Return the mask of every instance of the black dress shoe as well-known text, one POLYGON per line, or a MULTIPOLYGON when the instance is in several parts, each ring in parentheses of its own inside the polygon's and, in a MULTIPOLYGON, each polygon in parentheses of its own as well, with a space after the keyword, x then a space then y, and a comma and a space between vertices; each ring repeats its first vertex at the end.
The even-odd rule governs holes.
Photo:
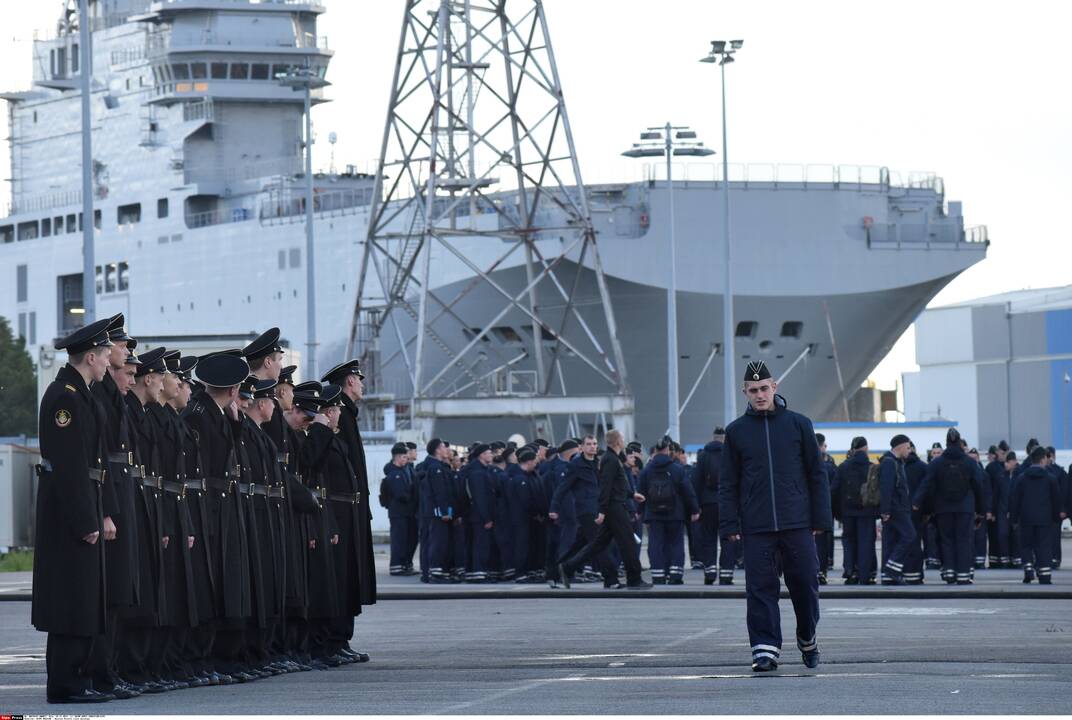
POLYGON ((752 664, 752 668, 753 672, 767 672, 776 670, 778 666, 777 662, 771 658, 766 656, 760 656, 752 664))
POLYGON ((807 668, 812 669, 816 668, 819 664, 820 656, 819 650, 815 649, 810 651, 802 652, 802 659, 803 663, 807 668))
POLYGON ((706 586, 715 585, 717 578, 708 576, 705 576, 704 581, 704 585, 706 586))
POLYGON ((683 578, 677 577, 667 578, 667 585, 683 585, 683 578))
POLYGON ((106 690, 98 691, 96 692, 105 692, 114 696, 115 699, 120 700, 129 699, 140 696, 140 692, 135 691, 127 685, 116 685, 111 688, 106 690))
POLYGON ((719 578, 719 586, 727 586, 734 585, 733 578, 726 577, 728 578, 719 578))
POLYGON ((563 585, 566 589, 570 589, 571 585, 570 575, 565 571, 563 564, 558 564, 557 569, 558 575, 563 585))
POLYGON ((818 581, 820 585, 827 585, 828 581, 826 575, 819 575, 818 577, 818 581))
POLYGON ((115 699, 115 696, 109 693, 104 693, 87 689, 69 695, 53 697, 51 696, 46 697, 48 703, 59 704, 90 703, 97 703, 106 702, 115 699))

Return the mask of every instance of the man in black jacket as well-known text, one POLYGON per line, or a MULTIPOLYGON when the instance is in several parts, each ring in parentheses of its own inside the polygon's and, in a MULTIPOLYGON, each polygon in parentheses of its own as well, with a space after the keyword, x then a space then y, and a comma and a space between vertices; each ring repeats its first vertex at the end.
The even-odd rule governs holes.
POLYGON ((717 426, 714 431, 712 441, 707 444, 698 455, 692 481, 701 508, 700 521, 693 526, 697 528, 698 553, 704 564, 704 585, 712 585, 717 580, 720 585, 732 585, 734 576, 735 544, 723 541, 719 556, 719 515, 718 511, 719 491, 719 476, 721 468, 725 429, 717 426))
MULTIPOLYGON (((653 587, 642 578, 639 560, 631 545, 635 542, 631 518, 627 508, 627 501, 633 494, 620 454, 626 445, 622 433, 617 429, 608 431, 606 438, 607 448, 599 464, 599 484, 598 511, 594 521, 599 529, 594 539, 578 552, 563 559, 558 568, 560 578, 566 587, 570 587, 570 578, 576 568, 582 567, 588 559, 599 554, 608 547, 612 540, 617 543, 620 555, 625 565, 628 589, 645 589, 653 587)), ((644 500, 638 496, 637 501, 644 500)))
POLYGON ((789 410, 784 399, 776 395, 777 384, 763 362, 748 363, 744 380, 744 392, 750 403, 745 414, 728 425, 720 481, 720 533, 730 542, 742 536, 746 571, 747 623, 752 654, 752 671, 770 671, 778 668, 782 639, 778 603, 780 587, 779 570, 783 573, 797 619, 797 645, 806 666, 813 669, 820 662, 815 629, 819 618, 818 589, 818 563, 813 534, 831 530, 830 491, 810 419, 789 410))

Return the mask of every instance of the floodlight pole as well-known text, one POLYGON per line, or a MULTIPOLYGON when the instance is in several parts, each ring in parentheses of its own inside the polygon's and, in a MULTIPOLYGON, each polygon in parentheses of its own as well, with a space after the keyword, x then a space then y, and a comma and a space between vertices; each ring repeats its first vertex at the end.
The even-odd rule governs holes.
POLYGON ((79 0, 78 10, 80 42, 80 69, 82 165, 82 223, 83 245, 83 325, 93 324, 96 318, 95 228, 93 189, 91 103, 92 59, 92 31, 88 8, 88 0, 79 0))
POLYGON ((726 113, 725 58, 720 65, 721 69, 723 170, 723 214, 724 246, 723 250, 724 270, 723 323, 724 383, 724 427, 736 418, 736 384, 734 380, 734 356, 733 297, 731 259, 730 214, 726 113))
POLYGON ((669 219, 669 277, 667 295, 667 326, 668 434, 680 443, 680 411, 678 377, 678 337, 676 295, 677 291, 676 274, 676 248, 674 192, 672 176, 673 132, 671 123, 667 122, 665 126, 665 151, 666 161, 669 219))

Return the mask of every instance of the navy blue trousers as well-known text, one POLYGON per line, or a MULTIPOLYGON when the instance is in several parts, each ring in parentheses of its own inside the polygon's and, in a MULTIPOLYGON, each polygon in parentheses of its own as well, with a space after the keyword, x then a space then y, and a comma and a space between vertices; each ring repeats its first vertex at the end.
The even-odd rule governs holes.
POLYGON ((847 577, 857 576, 862 584, 876 576, 876 541, 875 518, 871 517, 852 517, 844 517, 843 528, 844 563, 847 577))
POLYGON ((973 560, 974 566, 980 568, 985 567, 987 552, 988 530, 987 523, 984 522, 980 527, 973 530, 973 560))
POLYGON ((648 555, 651 574, 654 581, 665 579, 682 579, 685 553, 684 522, 672 520, 665 521, 659 520, 654 520, 648 523, 648 555))
POLYGON ((882 539, 883 573, 895 577, 904 575, 906 571, 906 566, 913 544, 916 540, 916 532, 909 512, 895 512, 890 514, 890 520, 883 523, 882 539))
MULTIPOLYGON (((440 518, 435 517, 426 519, 427 525, 427 549, 426 553, 427 563, 427 575, 434 579, 446 579, 449 575, 449 557, 451 526, 440 518)), ((422 555, 422 573, 425 573, 424 557, 422 555)))
POLYGON ((389 572, 393 574, 400 573, 407 569, 412 559, 411 537, 416 525, 417 519, 412 516, 396 516, 389 517, 390 525, 390 551, 389 572))
POLYGON ((701 516, 699 521, 693 525, 697 538, 697 546, 698 558, 703 562, 705 578, 713 578, 718 577, 732 579, 734 572, 734 566, 736 559, 736 543, 727 541, 719 537, 719 513, 717 504, 704 504, 701 509, 701 516), (717 553, 721 542, 721 556, 717 553))
POLYGON ((470 553, 470 564, 465 579, 476 581, 486 580, 493 569, 491 562, 492 558, 492 549, 494 542, 494 529, 486 529, 482 523, 470 523, 471 548, 470 553))
POLYGON ((803 528, 778 532, 748 534, 743 536, 747 607, 747 624, 753 660, 765 655, 779 661, 782 643, 781 618, 778 606, 780 589, 779 570, 781 571, 792 602, 797 623, 796 633, 798 649, 809 650, 816 648, 816 627, 819 619, 818 560, 811 529, 803 528))
POLYGON ((1009 542, 1009 532, 1007 511, 998 510, 995 514, 995 519, 987 522, 989 536, 988 541, 989 550, 988 555, 990 564, 992 567, 1000 563, 1005 564, 1010 563, 1009 542))
POLYGON ((1053 552, 1051 539, 1054 535, 1052 525, 1026 525, 1020 524, 1020 547, 1021 557, 1025 571, 1032 569, 1037 573, 1040 579, 1051 576, 1053 552))
POLYGON ((952 580, 963 582, 972 578, 974 539, 974 513, 943 513, 936 516, 939 534, 942 565, 942 577, 948 582, 952 580))
POLYGON ((903 563, 903 573, 907 582, 922 582, 924 578, 924 567, 923 538, 924 526, 919 512, 912 512, 911 517, 914 539, 909 546, 909 550, 903 563))

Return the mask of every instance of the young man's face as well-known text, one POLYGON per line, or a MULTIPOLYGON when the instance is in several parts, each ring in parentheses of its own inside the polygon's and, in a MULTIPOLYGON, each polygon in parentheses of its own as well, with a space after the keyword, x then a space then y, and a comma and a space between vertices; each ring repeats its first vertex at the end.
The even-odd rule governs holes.
POLYGON ((110 348, 109 355, 109 362, 112 369, 119 370, 124 366, 126 359, 130 356, 130 351, 125 342, 117 342, 110 348))
POLYGON ((136 366, 132 365, 124 365, 124 367, 120 370, 116 379, 118 388, 122 395, 126 395, 135 383, 136 366))
POLYGON ((598 446, 595 438, 590 437, 583 440, 582 450, 586 457, 591 458, 595 456, 597 452, 598 446))
POLYGON ((749 403, 754 410, 761 412, 773 409, 773 398, 778 384, 771 379, 756 381, 746 381, 744 387, 743 391, 749 403))

